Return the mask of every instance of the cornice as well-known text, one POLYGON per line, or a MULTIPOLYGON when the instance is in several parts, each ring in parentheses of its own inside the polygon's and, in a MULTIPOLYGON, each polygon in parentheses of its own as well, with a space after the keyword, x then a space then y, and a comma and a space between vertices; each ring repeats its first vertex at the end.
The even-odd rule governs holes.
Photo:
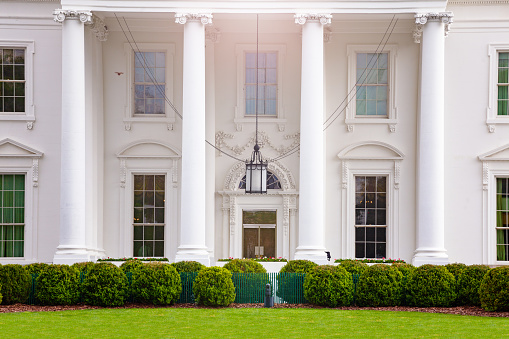
POLYGON ((448 5, 475 5, 479 6, 488 5, 502 5, 509 4, 509 0, 489 0, 485 1, 481 0, 461 0, 459 1, 450 1, 449 0, 448 5))

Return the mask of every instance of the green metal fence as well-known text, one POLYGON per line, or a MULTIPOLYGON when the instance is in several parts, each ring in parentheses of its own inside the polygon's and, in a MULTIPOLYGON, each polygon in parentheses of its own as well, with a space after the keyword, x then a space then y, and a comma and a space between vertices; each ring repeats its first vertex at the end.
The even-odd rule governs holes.
MULTIPOLYGON (((232 278, 236 294, 235 303, 263 303, 265 295, 265 286, 267 283, 271 285, 271 291, 274 298, 274 303, 298 304, 307 302, 304 296, 303 282, 306 274, 298 273, 233 273, 232 278)), ((191 272, 189 273, 180 273, 182 285, 182 291, 179 298, 176 303, 194 303, 193 284, 198 272, 191 272)), ((32 274, 32 284, 28 304, 32 305, 36 305, 35 291, 37 274, 32 274)), ((129 285, 129 293, 128 302, 133 302, 131 290, 132 273, 126 272, 129 285)), ((359 277, 358 273, 351 275, 354 283, 354 288, 356 288, 359 277)), ((85 279, 85 272, 80 273, 80 283, 85 279)), ((80 302, 83 302, 81 295, 80 302)))

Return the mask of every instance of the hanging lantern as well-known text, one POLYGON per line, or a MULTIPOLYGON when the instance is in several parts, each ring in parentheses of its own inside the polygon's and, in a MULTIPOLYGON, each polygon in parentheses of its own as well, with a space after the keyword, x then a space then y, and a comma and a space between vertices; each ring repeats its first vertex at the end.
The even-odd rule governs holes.
POLYGON ((250 161, 246 161, 246 186, 245 193, 254 194, 258 193, 259 194, 267 194, 267 161, 263 161, 259 148, 258 144, 255 144, 253 153, 250 161))

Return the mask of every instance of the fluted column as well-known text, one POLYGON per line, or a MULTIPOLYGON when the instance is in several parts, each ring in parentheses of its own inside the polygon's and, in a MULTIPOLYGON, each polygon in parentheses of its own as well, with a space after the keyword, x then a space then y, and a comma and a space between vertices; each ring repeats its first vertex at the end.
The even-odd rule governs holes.
POLYGON ((299 207, 298 248, 296 248, 295 259, 306 259, 322 264, 326 263, 324 240, 324 158, 323 131, 324 93, 324 62, 323 39, 323 26, 331 22, 331 14, 296 14, 295 23, 302 25, 302 59, 301 92, 300 164, 299 207))
POLYGON ((62 23, 62 103, 61 126, 61 174, 60 197, 60 230, 59 245, 54 257, 54 263, 69 264, 90 259, 86 246, 86 203, 85 194, 86 188, 85 117, 85 62, 84 23, 92 23, 92 14, 87 11, 57 10, 53 13, 55 21, 62 23))
POLYGON ((418 266, 424 264, 445 264, 449 261, 444 244, 445 221, 444 217, 445 205, 445 168, 444 161, 445 148, 444 125, 444 40, 449 25, 452 21, 452 13, 438 13, 420 14, 415 16, 419 32, 422 32, 420 83, 419 93, 418 140, 417 174, 416 249, 413 260, 413 264, 418 266))
POLYGON ((212 14, 199 14, 177 13, 175 17, 177 23, 184 25, 183 59, 183 111, 182 134, 182 169, 180 243, 175 261, 194 260, 209 266, 210 260, 205 241, 206 229, 205 213, 206 209, 206 164, 205 139, 206 133, 205 124, 206 120, 205 109, 205 31, 204 26, 212 22, 212 14))

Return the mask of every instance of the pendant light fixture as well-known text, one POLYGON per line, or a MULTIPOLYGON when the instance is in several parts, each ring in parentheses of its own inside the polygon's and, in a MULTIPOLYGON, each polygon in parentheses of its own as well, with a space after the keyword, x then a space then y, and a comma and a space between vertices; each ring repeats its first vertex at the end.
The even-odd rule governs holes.
POLYGON ((257 13, 256 24, 256 89, 255 112, 255 143, 253 152, 250 160, 246 160, 246 185, 245 194, 267 194, 267 160, 264 161, 260 151, 260 147, 258 144, 258 102, 259 80, 259 66, 258 62, 259 54, 259 44, 258 37, 259 33, 258 26, 258 15, 257 13))

